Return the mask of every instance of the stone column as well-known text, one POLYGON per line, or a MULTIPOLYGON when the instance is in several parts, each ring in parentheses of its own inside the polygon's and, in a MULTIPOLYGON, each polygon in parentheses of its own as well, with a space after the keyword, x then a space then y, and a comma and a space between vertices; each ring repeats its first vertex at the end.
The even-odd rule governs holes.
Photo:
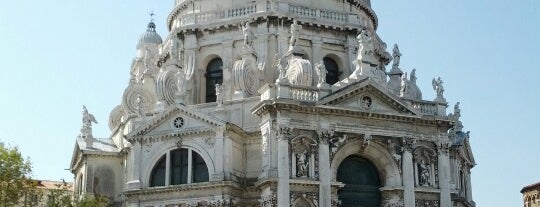
POLYGON ((192 155, 193 151, 190 149, 188 149, 188 163, 187 178, 187 182, 185 183, 190 184, 191 184, 193 179, 192 178, 192 173, 193 175, 192 168, 193 170, 192 155))
POLYGON ((414 149, 415 139, 411 137, 404 137, 403 143, 404 149, 402 156, 402 175, 404 190, 403 188, 404 201, 405 207, 415 207, 415 193, 414 174, 413 161, 412 150, 414 149))
POLYGON ((289 178, 290 178, 289 173, 289 145, 288 141, 290 134, 290 129, 284 126, 280 126, 277 130, 278 142, 278 183, 277 192, 278 206, 290 206, 290 199, 289 178))
POLYGON ((471 179, 471 175, 470 168, 468 168, 467 171, 466 177, 467 181, 466 183, 467 189, 466 193, 467 201, 468 199, 469 203, 472 203, 473 202, 472 191, 471 179))
POLYGON ((170 159, 171 161, 170 156, 170 151, 167 151, 165 159, 166 159, 166 163, 165 180, 165 186, 169 186, 170 184, 170 176, 171 166, 170 159))
POLYGON ((319 193, 319 206, 331 206, 331 179, 330 158, 329 147, 328 142, 330 138, 333 134, 332 132, 327 130, 322 130, 324 131, 319 132, 319 178, 320 182, 319 193))
POLYGON ((440 207, 451 207, 452 201, 451 203, 450 186, 450 180, 449 159, 448 152, 449 148, 449 144, 447 142, 443 141, 439 143, 438 150, 438 168, 440 195, 440 207))

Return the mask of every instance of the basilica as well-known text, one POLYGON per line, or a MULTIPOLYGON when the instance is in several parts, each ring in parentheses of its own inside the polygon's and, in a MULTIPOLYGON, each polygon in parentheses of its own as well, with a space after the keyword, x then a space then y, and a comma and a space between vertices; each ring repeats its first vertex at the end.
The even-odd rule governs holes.
POLYGON ((130 80, 121 96, 121 102, 110 113, 108 124, 111 133, 100 139, 92 133, 92 125, 98 122, 89 108, 83 107, 81 132, 76 138, 70 168, 74 175, 74 198, 97 195, 107 196, 117 206, 140 207, 187 207, 210 206, 268 207, 272 206, 311 207, 475 207, 471 192, 471 171, 475 162, 469 143, 469 132, 463 130, 459 101, 452 105, 445 99, 443 78, 435 77, 431 83, 435 99, 425 100, 417 83, 416 70, 408 71, 400 67, 401 52, 397 44, 390 47, 377 35, 378 20, 369 0, 176 0, 166 21, 169 34, 163 38, 156 32, 156 24, 151 20, 136 45, 137 53, 125 78, 130 80))

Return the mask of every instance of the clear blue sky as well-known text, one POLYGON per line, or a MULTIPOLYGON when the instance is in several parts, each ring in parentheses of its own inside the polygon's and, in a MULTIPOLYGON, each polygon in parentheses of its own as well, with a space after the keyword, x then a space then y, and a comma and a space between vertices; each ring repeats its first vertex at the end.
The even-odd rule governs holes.
MULTIPOLYGON (((505 1, 501 0, 451 1, 418 0, 412 1, 373 1, 372 5, 379 18, 379 34, 389 46, 389 52, 394 43, 398 43, 403 54, 401 61, 404 70, 417 69, 418 83, 426 99, 433 99, 434 93, 431 87, 431 79, 440 75, 445 83, 445 96, 452 105, 457 101, 461 101, 463 121, 467 130, 471 130, 471 142, 477 165, 473 170, 473 194, 478 206, 494 207, 521 206, 522 200, 519 191, 524 185, 540 181, 537 150, 540 145, 540 94, 540 82, 535 74, 540 67, 540 0, 505 1)), ((75 139, 79 132, 83 103, 100 123, 94 127, 94 135, 105 138, 110 134, 107 125, 109 113, 121 100, 121 95, 128 82, 131 60, 136 55, 135 46, 149 19, 147 14, 153 10, 160 35, 166 36, 165 21, 174 1, 136 0, 96 0, 90 1, 48 0, 44 1, 5 1, 0 8, 0 110, 0 140, 11 145, 18 145, 25 156, 32 157, 35 178, 57 180, 63 178, 72 181, 72 175, 63 169, 69 167, 75 139)))

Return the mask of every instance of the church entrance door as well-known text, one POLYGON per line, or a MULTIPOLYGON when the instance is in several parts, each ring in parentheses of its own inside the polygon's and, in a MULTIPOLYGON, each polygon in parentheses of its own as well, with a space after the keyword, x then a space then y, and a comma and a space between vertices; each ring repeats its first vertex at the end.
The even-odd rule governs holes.
POLYGON ((342 203, 341 207, 379 207, 381 202, 381 198, 379 189, 381 185, 380 177, 378 172, 374 165, 369 161, 358 156, 349 156, 339 166, 337 174, 337 181, 343 182, 345 185, 338 193, 340 199, 342 203))

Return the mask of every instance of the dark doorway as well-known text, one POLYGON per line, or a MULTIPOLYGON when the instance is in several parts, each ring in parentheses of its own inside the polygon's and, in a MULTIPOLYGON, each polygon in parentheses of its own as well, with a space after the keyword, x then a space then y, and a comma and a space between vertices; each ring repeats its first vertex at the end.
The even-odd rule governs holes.
POLYGON ((381 187, 381 183, 378 171, 372 163, 365 159, 357 156, 349 156, 339 166, 337 174, 337 180, 344 183, 345 185, 338 193, 343 207, 379 207, 381 203, 381 198, 379 188, 381 187))

